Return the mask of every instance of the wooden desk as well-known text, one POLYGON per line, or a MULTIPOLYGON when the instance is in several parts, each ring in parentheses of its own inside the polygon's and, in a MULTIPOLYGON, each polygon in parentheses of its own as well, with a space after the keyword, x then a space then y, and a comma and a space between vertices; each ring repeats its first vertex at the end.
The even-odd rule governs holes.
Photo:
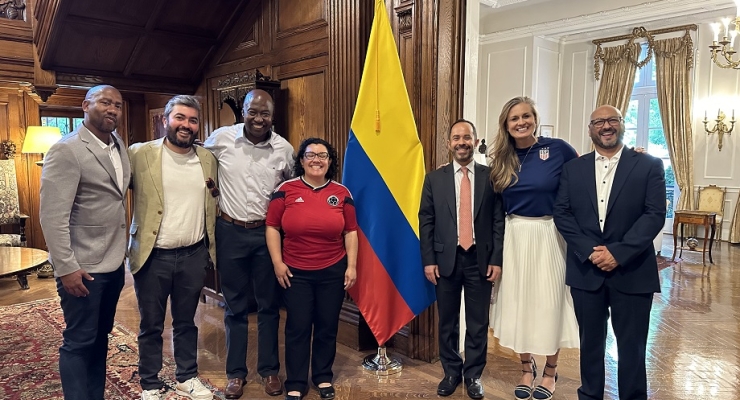
POLYGON ((29 289, 27 278, 32 269, 36 268, 48 261, 48 253, 43 250, 25 247, 10 247, 0 246, 0 277, 9 276, 16 276, 19 284, 23 290, 29 289))
POLYGON ((703 225, 705 230, 704 235, 702 254, 702 261, 706 266, 707 237, 709 237, 709 260, 711 264, 713 262, 711 253, 715 234, 715 226, 716 212, 696 211, 682 210, 680 211, 674 211, 673 235, 674 239, 674 247, 672 261, 674 261, 676 256, 678 233, 678 227, 681 223, 681 245, 679 257, 681 257, 684 244, 684 224, 690 224, 703 225))

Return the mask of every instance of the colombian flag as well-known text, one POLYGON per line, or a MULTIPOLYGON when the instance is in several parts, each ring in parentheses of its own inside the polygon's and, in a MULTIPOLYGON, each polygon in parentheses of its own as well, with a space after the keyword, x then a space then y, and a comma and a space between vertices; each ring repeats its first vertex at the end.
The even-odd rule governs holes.
POLYGON ((422 146, 419 140, 392 31, 383 1, 376 0, 374 19, 357 102, 352 121, 344 161, 343 182, 350 190, 355 201, 359 230, 359 248, 357 274, 357 284, 349 291, 377 340, 382 345, 407 323, 435 301, 434 287, 424 276, 420 250, 418 226, 418 212, 425 172, 422 146))

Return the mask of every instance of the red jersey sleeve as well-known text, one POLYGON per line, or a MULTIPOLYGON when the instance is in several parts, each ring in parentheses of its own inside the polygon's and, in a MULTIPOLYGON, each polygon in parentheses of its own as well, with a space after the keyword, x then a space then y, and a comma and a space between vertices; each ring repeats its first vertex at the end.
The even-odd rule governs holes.
POLYGON ((266 220, 266 225, 279 228, 281 227, 282 217, 285 210, 285 191, 275 191, 272 195, 271 200, 269 204, 268 209, 266 220))
POLYGON ((356 212, 353 199, 348 191, 347 192, 343 204, 343 211, 345 223, 344 230, 346 232, 354 231, 358 230, 356 212))

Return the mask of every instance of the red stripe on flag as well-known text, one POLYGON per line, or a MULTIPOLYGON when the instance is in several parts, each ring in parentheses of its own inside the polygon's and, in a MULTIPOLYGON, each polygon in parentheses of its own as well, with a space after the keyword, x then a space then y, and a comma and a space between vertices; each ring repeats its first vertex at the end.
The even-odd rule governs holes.
POLYGON ((359 241, 358 256, 357 283, 349 291, 378 342, 382 345, 415 316, 398 291, 383 265, 378 258, 362 231, 358 229, 358 237, 359 241))

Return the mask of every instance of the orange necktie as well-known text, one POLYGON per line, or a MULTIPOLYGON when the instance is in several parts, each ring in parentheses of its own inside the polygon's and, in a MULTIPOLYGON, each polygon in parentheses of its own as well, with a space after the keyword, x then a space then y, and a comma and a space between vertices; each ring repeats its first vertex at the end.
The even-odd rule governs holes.
POLYGON ((464 250, 468 250, 473 244, 472 218, 471 199, 471 184, 468 175, 468 170, 466 166, 461 167, 462 177, 460 189, 459 222, 459 241, 460 245, 464 250))

